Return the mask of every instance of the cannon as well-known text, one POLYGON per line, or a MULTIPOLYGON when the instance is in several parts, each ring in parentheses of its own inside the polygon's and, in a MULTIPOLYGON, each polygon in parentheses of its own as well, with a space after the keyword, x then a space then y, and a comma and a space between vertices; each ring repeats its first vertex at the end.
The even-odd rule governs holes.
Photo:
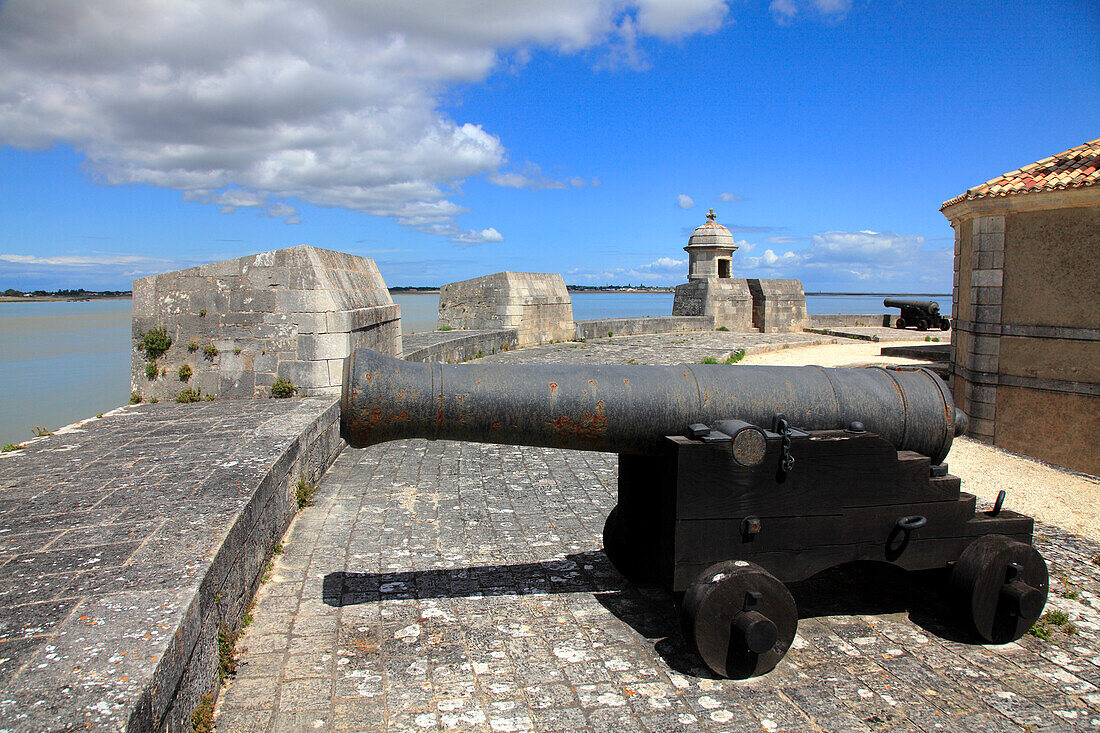
POLYGON ((923 301, 886 298, 883 302, 886 307, 901 309, 901 314, 895 322, 895 328, 904 329, 910 326, 915 326, 918 330, 923 331, 938 327, 941 331, 948 331, 951 326, 950 319, 941 315, 939 311, 939 304, 934 301, 923 301))
POLYGON ((341 434, 355 448, 410 437, 618 452, 618 502, 605 521, 603 539, 607 558, 630 581, 681 594, 684 635, 713 673, 742 679, 768 673, 786 653, 795 638, 799 610, 786 585, 849 562, 881 561, 909 570, 948 570, 949 588, 965 623, 983 640, 1000 644, 1020 638, 1041 614, 1048 590, 1047 564, 1032 546, 1033 519, 1003 508, 1003 491, 992 511, 976 512, 976 501, 944 464, 954 437, 966 431, 967 416, 955 408, 947 386, 928 369, 773 367, 697 364, 673 366, 439 364, 405 362, 362 348, 346 359, 341 408, 341 434))

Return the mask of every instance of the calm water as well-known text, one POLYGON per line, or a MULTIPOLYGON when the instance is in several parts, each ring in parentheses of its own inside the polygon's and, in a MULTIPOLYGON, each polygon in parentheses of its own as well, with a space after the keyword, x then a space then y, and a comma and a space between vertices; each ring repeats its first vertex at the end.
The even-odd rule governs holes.
MULTIPOLYGON (((35 425, 53 429, 127 403, 130 392, 130 299, 81 302, 0 303, 0 443, 20 442, 31 437, 35 425)), ((580 293, 572 295, 574 318, 581 319, 670 315, 674 296, 670 293, 580 293)), ((402 308, 404 334, 436 330, 438 295, 393 295, 402 308)), ((881 296, 809 296, 806 303, 810 314, 841 313, 885 313, 881 296)), ((930 296, 940 302, 941 310, 950 310, 950 295, 930 296)))
POLYGON ((35 425, 53 429, 116 407, 128 402, 130 391, 130 299, 82 302, 60 302, 0 303, 0 443, 21 442, 31 437, 35 425))

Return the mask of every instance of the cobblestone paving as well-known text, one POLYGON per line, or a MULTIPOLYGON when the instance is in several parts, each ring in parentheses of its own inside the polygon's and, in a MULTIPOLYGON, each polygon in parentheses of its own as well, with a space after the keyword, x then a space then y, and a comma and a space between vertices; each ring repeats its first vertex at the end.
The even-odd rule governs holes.
MULTIPOLYGON (((301 514, 258 597, 253 622, 242 637, 239 670, 222 695, 215 720, 219 731, 693 731, 1064 731, 1100 729, 1100 569, 1093 563, 1100 547, 1054 528, 1039 527, 1036 544, 1049 562, 1053 581, 1048 609, 1065 611, 1071 624, 1051 624, 1048 641, 1028 635, 1016 643, 996 647, 975 644, 949 623, 940 575, 909 576, 874 566, 837 569, 792 587, 801 614, 794 648, 770 675, 747 681, 716 680, 684 645, 674 598, 662 591, 632 586, 613 569, 601 551, 600 529, 615 497, 616 457, 610 454, 411 440, 344 452, 321 484, 316 505, 301 514)), ((531 352, 513 352, 493 359, 525 361, 531 352)))

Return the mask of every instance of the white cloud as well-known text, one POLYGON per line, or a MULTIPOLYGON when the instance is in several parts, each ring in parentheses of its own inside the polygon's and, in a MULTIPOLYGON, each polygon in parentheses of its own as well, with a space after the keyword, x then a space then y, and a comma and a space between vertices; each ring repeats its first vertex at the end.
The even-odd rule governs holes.
POLYGON ((690 196, 683 194, 677 195, 677 205, 679 208, 687 210, 693 208, 695 204, 693 200, 690 196))
POLYGON ((0 262, 22 265, 28 265, 78 268, 112 266, 136 266, 157 267, 175 262, 172 260, 131 255, 64 255, 43 257, 32 255, 8 254, 0 254, 0 262))
POLYGON ((477 244, 492 243, 496 243, 504 241, 503 235, 494 228, 490 227, 486 229, 458 232, 451 236, 451 241, 466 246, 477 244))
POLYGON ((810 287, 828 287, 870 283, 883 290, 916 287, 950 289, 952 269, 953 246, 929 247, 922 236, 865 230, 857 232, 828 231, 813 235, 808 246, 784 252, 767 249, 760 255, 734 258, 734 267, 748 276, 781 277, 798 277, 810 283, 810 287))
POLYGON ((522 172, 498 172, 488 176, 489 182, 497 186, 520 189, 524 188, 535 189, 565 189, 569 187, 579 188, 588 184, 587 180, 576 176, 563 180, 552 179, 544 175, 540 167, 536 163, 528 162, 523 166, 522 172))
POLYGON ((733 202, 742 201, 743 197, 739 195, 726 192, 722 192, 717 197, 718 202, 733 202))
POLYGON ((591 283, 610 284, 634 284, 667 285, 681 282, 686 279, 687 267, 687 259, 679 260, 667 257, 661 257, 651 262, 626 268, 607 268, 599 270, 590 270, 577 268, 567 271, 568 276, 591 283))
MULTIPOLYGON (((224 2, 217 0, 9 0, 0 3, 0 144, 39 149, 63 142, 81 150, 95 179, 108 184, 143 184, 183 191, 188 199, 219 205, 226 213, 288 199, 393 218, 403 225, 451 237, 467 235, 435 226, 452 225, 466 210, 447 199, 452 185, 468 177, 498 174, 507 157, 503 141, 475 121, 454 120, 439 110, 439 97, 448 86, 481 82, 495 69, 522 63, 536 47, 567 54, 587 51, 637 67, 646 63, 637 41, 646 35, 669 39, 717 29, 727 12, 726 0, 419 0, 375 0, 363 3, 302 0, 224 2)), ((499 185, 532 185, 506 172, 499 185)))
POLYGON ((298 213, 296 207, 283 203, 272 203, 267 210, 267 215, 274 218, 278 218, 295 217, 298 213))
POLYGON ((851 8, 851 0, 771 0, 769 7, 775 21, 782 25, 791 24, 799 15, 804 15, 809 11, 824 19, 833 19, 842 18, 851 8))

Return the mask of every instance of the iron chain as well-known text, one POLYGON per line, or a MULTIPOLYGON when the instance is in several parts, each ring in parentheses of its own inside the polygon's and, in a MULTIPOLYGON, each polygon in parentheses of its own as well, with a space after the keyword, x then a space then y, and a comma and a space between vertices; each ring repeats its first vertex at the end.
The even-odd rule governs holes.
POLYGON ((789 473, 792 471, 795 461, 790 451, 791 447, 791 430, 789 424, 785 418, 779 417, 776 421, 776 432, 780 434, 782 440, 779 458, 780 460, 780 468, 783 473, 789 473))

